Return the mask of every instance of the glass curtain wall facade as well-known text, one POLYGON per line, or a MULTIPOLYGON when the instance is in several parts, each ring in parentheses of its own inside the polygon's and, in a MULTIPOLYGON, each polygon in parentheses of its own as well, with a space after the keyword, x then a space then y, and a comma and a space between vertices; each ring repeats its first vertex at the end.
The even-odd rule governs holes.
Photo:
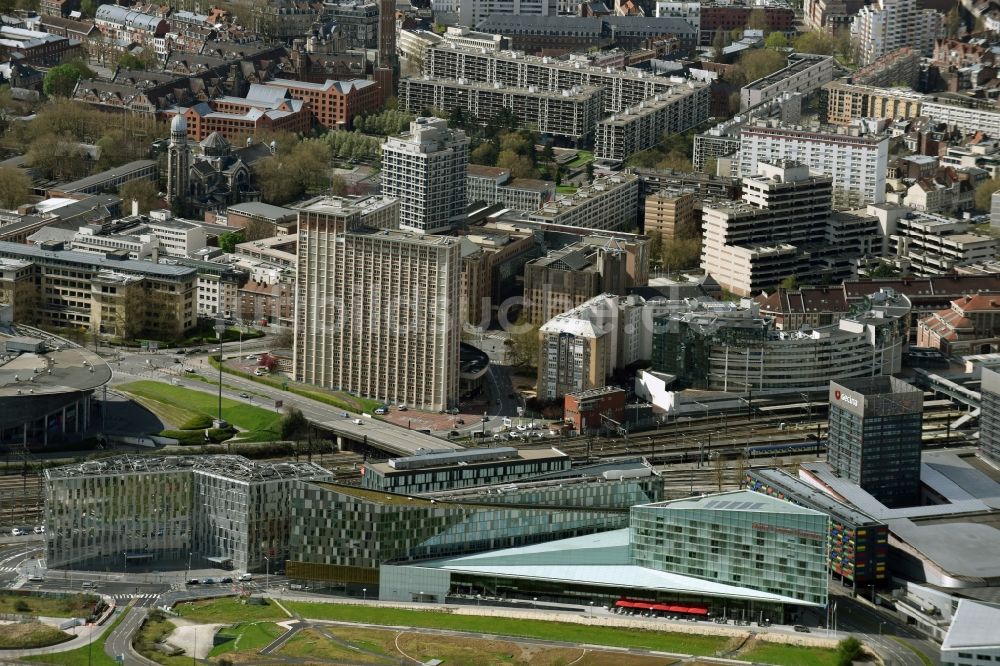
POLYGON ((633 564, 659 570, 753 589, 795 598, 809 604, 823 605, 827 602, 828 580, 827 534, 829 517, 822 513, 747 491, 633 507, 631 519, 631 559, 633 564))
POLYGON ((122 457, 47 470, 45 515, 48 565, 52 567, 74 565, 113 569, 135 563, 155 563, 165 566, 203 565, 212 564, 250 572, 265 569, 265 556, 276 562, 288 557, 292 489, 301 479, 330 479, 328 471, 310 463, 255 463, 239 456, 167 457, 136 458, 122 457))

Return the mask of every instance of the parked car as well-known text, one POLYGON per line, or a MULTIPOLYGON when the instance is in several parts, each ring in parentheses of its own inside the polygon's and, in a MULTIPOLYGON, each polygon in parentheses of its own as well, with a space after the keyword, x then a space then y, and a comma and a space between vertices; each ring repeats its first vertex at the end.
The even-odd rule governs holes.
POLYGON ((20 528, 13 528, 11 531, 11 535, 14 536, 20 536, 24 535, 20 528))
POLYGON ((201 583, 206 585, 210 584, 214 584, 216 582, 214 578, 208 577, 203 579, 202 579, 201 583))
POLYGON ((387 408, 383 407, 379 407, 374 410, 374 414, 379 415, 383 415, 387 413, 387 408))
POLYGON ((407 411, 408 407, 404 404, 399 404, 397 408, 399 412, 400 411, 407 411))
POLYGON ((36 535, 39 534, 44 534, 45 532, 45 527, 40 525, 36 525, 33 530, 36 535))
POLYGON ((220 578, 219 582, 223 584, 230 584, 234 582, 233 578, 228 576, 220 578))
POLYGON ((807 627, 803 625, 795 625, 793 629, 797 632, 807 633, 810 633, 810 629, 807 627))

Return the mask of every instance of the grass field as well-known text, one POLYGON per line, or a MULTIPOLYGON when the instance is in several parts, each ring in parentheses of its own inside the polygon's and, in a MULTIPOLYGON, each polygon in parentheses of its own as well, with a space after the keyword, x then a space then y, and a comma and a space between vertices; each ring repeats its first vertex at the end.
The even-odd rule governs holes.
POLYGON ((592 152, 581 150, 579 150, 576 158, 568 163, 569 168, 579 168, 594 160, 594 156, 592 152))
POLYGON ((35 622, 28 623, 16 623, 0 625, 0 649, 27 649, 51 646, 72 639, 71 635, 51 626, 35 622))
POLYGON ((560 194, 574 194, 579 189, 575 186, 569 185, 560 185, 556 187, 556 192, 560 194))
MULTIPOLYGON (((119 386, 117 389, 134 397, 162 417, 174 423, 180 424, 200 416, 216 417, 218 413, 218 397, 210 394, 156 381, 137 381, 119 386)), ((222 401, 222 415, 225 420, 248 432, 241 433, 240 439, 275 439, 280 431, 281 415, 273 411, 252 406, 240 401, 229 399, 224 397, 222 401)))
POLYGON ((317 629, 305 629, 297 634, 285 643, 280 652, 284 656, 307 660, 318 660, 335 663, 366 664, 381 665, 398 663, 398 660, 389 661, 386 657, 368 654, 337 643, 326 638, 317 629))
POLYGON ((740 660, 761 663, 772 664, 776 666, 835 666, 837 662, 837 650, 806 647, 763 642, 759 642, 748 651, 738 654, 735 658, 740 660))
MULTIPOLYGON (((279 377, 266 375, 259 377, 253 374, 226 365, 222 368, 224 373, 231 374, 264 385, 284 390, 297 395, 318 401, 331 406, 348 411, 373 413, 376 408, 382 405, 381 401, 349 394, 342 391, 333 391, 321 389, 301 384, 279 377)), ((213 368, 218 369, 218 362, 215 356, 210 356, 209 361, 213 368)))
POLYGON ((99 599, 95 596, 78 594, 61 598, 36 596, 28 594, 0 594, 0 613, 15 613, 38 616, 66 618, 77 617, 88 617, 93 611, 99 599))
POLYGON ((512 636, 621 647, 629 647, 698 655, 712 655, 729 641, 722 637, 623 629, 575 624, 506 618, 457 615, 445 612, 408 610, 402 609, 288 601, 283 604, 291 611, 309 619, 335 620, 383 625, 435 628, 512 636))
MULTIPOLYGON (((124 618, 128 610, 119 614, 118 618, 103 630, 103 634, 90 645, 68 651, 25 657, 21 658, 26 661, 53 664, 57 664, 61 666, 118 666, 117 662, 105 654, 104 649, 105 642, 109 634, 124 618)), ((94 631, 102 631, 96 627, 94 631)))
POLYGON ((179 604, 172 609, 180 616, 191 621, 207 623, 232 623, 249 622, 265 620, 283 620, 289 618, 275 603, 269 603, 264 605, 244 604, 234 597, 226 597, 220 599, 196 601, 179 604))
POLYGON ((285 632, 282 628, 271 622, 248 622, 223 628, 217 633, 218 637, 228 638, 225 642, 217 644, 210 653, 209 657, 215 657, 229 652, 250 650, 255 651, 267 646, 285 632))

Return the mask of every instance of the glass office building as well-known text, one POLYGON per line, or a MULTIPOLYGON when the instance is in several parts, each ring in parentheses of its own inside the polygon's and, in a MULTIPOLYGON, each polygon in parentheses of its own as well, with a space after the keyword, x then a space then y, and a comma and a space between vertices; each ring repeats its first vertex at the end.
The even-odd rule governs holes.
POLYGON ((46 498, 45 512, 47 561, 50 567, 72 566, 127 570, 130 565, 191 566, 213 565, 251 571, 266 569, 266 557, 275 562, 287 558, 292 487, 302 479, 330 479, 328 471, 311 463, 258 463, 239 456, 220 455, 191 457, 116 457, 46 470, 45 486, 46 498))
POLYGON ((291 554, 285 570, 291 578, 349 584, 376 584, 380 567, 385 562, 403 562, 465 554, 537 543, 624 527, 628 520, 628 509, 572 507, 558 508, 550 506, 441 501, 329 483, 307 483, 295 488, 292 506, 291 554))
POLYGON ((1000 465, 1000 373, 984 366, 982 367, 981 388, 980 445, 980 452, 996 465, 1000 465))
POLYGON ((827 536, 829 517, 824 513, 749 491, 726 493, 632 507, 630 548, 632 563, 642 567, 761 591, 793 598, 812 605, 825 605, 828 588, 827 536))
POLYGON ((922 391, 889 375, 868 378, 834 381, 830 382, 829 399, 828 464, 836 474, 854 483, 888 507, 916 506, 920 499, 920 472, 922 437, 922 391))

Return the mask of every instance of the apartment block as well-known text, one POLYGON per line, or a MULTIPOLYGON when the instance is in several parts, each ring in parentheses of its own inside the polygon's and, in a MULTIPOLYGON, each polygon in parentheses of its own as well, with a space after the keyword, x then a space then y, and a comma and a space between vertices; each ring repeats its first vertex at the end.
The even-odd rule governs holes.
POLYGON ((601 294, 572 309, 557 315, 542 325, 539 330, 540 343, 538 360, 537 393, 540 398, 551 399, 603 387, 615 369, 639 359, 638 351, 641 347, 638 335, 630 334, 626 337, 625 332, 639 330, 642 309, 641 300, 636 297, 625 298, 611 294, 601 294))
POLYGON ((286 91, 292 99, 306 102, 313 119, 317 126, 329 129, 351 129, 354 117, 376 111, 380 106, 382 101, 378 87, 374 81, 362 79, 350 80, 330 80, 320 83, 282 79, 275 79, 260 85, 286 91))
POLYGON ((809 93, 834 79, 834 57, 828 56, 792 53, 789 57, 786 67, 744 86, 741 90, 741 110, 745 110, 775 98, 786 92, 809 93))
POLYGON ((866 5, 866 0, 805 0, 803 6, 804 22, 812 30, 822 30, 833 33, 843 29, 849 29, 851 22, 862 7, 866 5))
POLYGON ((664 189, 646 197, 644 206, 643 229, 645 235, 652 236, 659 235, 665 248, 680 238, 692 238, 699 235, 700 215, 696 215, 696 196, 692 189, 664 189))
POLYGON ((465 189, 468 161, 469 141, 464 132, 450 129, 444 119, 420 117, 411 123, 409 132, 388 138, 382 147, 382 193, 400 200, 400 228, 421 233, 434 233, 450 229, 463 215, 466 204, 465 189))
POLYGON ((881 87, 885 87, 902 84, 917 88, 919 84, 921 64, 921 54, 908 45, 890 52, 874 61, 869 65, 856 70, 851 77, 851 82, 857 85, 881 87))
POLYGON ((164 37, 169 29, 169 23, 162 17, 133 10, 129 8, 112 4, 102 4, 96 10, 94 23, 105 39, 115 44, 144 44, 151 45, 154 39, 164 37))
POLYGON ((833 206, 840 208, 856 208, 865 204, 884 202, 889 138, 888 134, 863 134, 856 128, 830 130, 793 127, 766 121, 759 121, 742 128, 740 135, 740 175, 745 176, 757 173, 757 164, 763 161, 784 160, 796 160, 809 165, 811 170, 831 177, 834 191, 833 206))
POLYGON ((767 32, 782 32, 789 36, 794 35, 796 16, 792 7, 780 2, 753 3, 749 2, 732 2, 725 0, 721 2, 708 2, 702 4, 700 14, 700 45, 705 46, 711 45, 717 33, 722 32, 728 35, 734 30, 744 30, 748 24, 752 12, 759 9, 763 11, 767 32))
POLYGON ((852 38, 859 48, 858 59, 861 66, 866 66, 889 53, 903 47, 911 47, 924 56, 932 56, 934 41, 943 34, 943 16, 934 9, 919 9, 915 0, 876 0, 870 4, 861 7, 853 19, 850 30, 852 38))
POLYGON ((544 16, 556 18, 558 11, 557 0, 464 0, 459 7, 459 24, 465 26, 477 26, 491 15, 496 14, 502 14, 518 16, 544 16))
POLYGON ((921 116, 921 106, 926 96, 909 90, 894 88, 880 88, 848 84, 840 82, 831 82, 822 87, 820 105, 821 121, 826 123, 849 126, 862 119, 868 118, 885 119, 913 119, 921 116))
POLYGON ((995 105, 988 102, 955 96, 948 96, 942 95, 929 98, 922 104, 922 114, 936 122, 943 123, 955 128, 966 134, 973 134, 977 132, 982 132, 992 137, 1000 137, 1000 112, 995 105))
POLYGON ((516 277, 522 274, 524 264, 537 254, 536 243, 532 230, 512 228, 501 229, 484 227, 473 227, 461 238, 462 250, 462 298, 461 303, 462 321, 474 326, 487 328, 503 302, 508 298, 517 294, 516 277))
POLYGON ((679 134, 706 121, 710 112, 710 87, 702 83, 678 81, 675 87, 602 120, 597 123, 594 153, 598 159, 622 162, 633 154, 657 145, 665 134, 679 134))
POLYGON ((624 172, 609 176, 596 178, 589 186, 580 187, 574 195, 559 195, 529 216, 529 220, 554 225, 604 230, 630 230, 638 226, 638 206, 639 179, 635 174, 624 172))
POLYGON ((391 207, 387 203, 366 214, 362 206, 346 199, 322 198, 307 203, 299 211, 294 365, 296 380, 353 392, 364 396, 431 410, 449 409, 457 403, 459 383, 460 305, 461 256, 459 239, 398 231, 398 221, 380 213, 391 207))
POLYGON ((960 266, 994 260, 997 252, 997 240, 991 237, 973 232, 970 224, 964 221, 891 205, 869 206, 868 213, 879 218, 886 246, 883 256, 913 276, 934 276, 952 272, 960 266))
POLYGON ((459 109, 475 118, 482 124, 486 124, 502 110, 513 112, 522 125, 531 125, 540 133, 575 141, 584 141, 593 136, 594 128, 602 113, 602 90, 594 86, 578 86, 569 89, 550 91, 533 87, 524 88, 498 87, 491 84, 424 78, 401 79, 398 96, 400 108, 415 113, 421 113, 425 108, 448 112, 459 109))
POLYGON ((581 86, 597 86, 604 91, 602 98, 605 112, 616 113, 667 92, 676 85, 671 79, 653 75, 592 66, 583 56, 573 56, 569 60, 530 56, 508 51, 494 52, 460 48, 450 44, 439 44, 426 48, 423 74, 431 78, 472 81, 523 88, 533 86, 540 90, 556 91, 581 86))
POLYGON ((773 164, 762 162, 758 165, 758 175, 743 178, 743 200, 703 206, 704 236, 701 265, 723 288, 746 297, 776 287, 786 278, 793 275, 803 282, 814 279, 825 279, 835 283, 852 276, 849 258, 865 256, 878 246, 878 226, 874 217, 831 212, 832 180, 829 176, 810 175, 809 167, 795 161, 779 161, 773 164))
POLYGON ((126 259, 114 259, 101 254, 64 250, 61 243, 38 246, 0 242, 0 258, 32 263, 37 292, 37 321, 42 325, 57 328, 85 328, 102 335, 133 338, 142 333, 157 337, 171 338, 193 327, 196 322, 196 270, 190 267, 126 259))
POLYGON ((980 423, 980 452, 994 464, 1000 464, 1000 373, 992 369, 983 366, 981 370, 981 391, 982 397, 980 423))
POLYGON ((626 253, 622 250, 600 246, 592 246, 585 243, 575 243, 527 263, 524 268, 524 292, 526 309, 531 322, 541 324, 564 312, 568 311, 601 294, 626 295, 626 253))
POLYGON ((537 210, 555 196, 555 184, 551 181, 545 181, 534 179, 512 179, 509 169, 471 164, 468 167, 466 182, 466 200, 471 203, 480 201, 489 204, 499 204, 514 210, 528 212, 537 210))

